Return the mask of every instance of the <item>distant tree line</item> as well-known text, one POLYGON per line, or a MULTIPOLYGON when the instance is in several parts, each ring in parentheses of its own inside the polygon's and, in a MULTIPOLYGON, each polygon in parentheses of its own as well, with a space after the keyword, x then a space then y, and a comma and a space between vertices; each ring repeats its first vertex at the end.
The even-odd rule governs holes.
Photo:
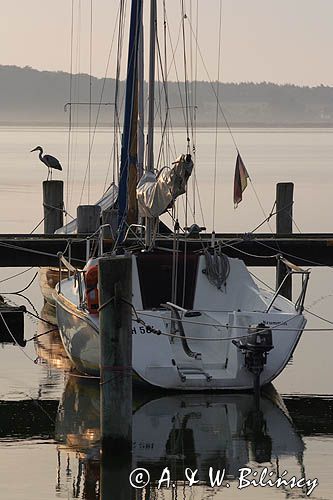
MULTIPOLYGON (((112 125, 114 117, 113 106, 109 104, 114 101, 115 79, 100 79, 84 74, 70 76, 64 72, 38 71, 29 67, 0 66, 0 123, 5 124, 67 124, 70 115, 73 124, 88 125, 88 107, 82 104, 72 104, 70 114, 68 105, 65 112, 65 104, 69 102, 70 86, 73 103, 85 103, 89 101, 90 83, 92 88, 92 101, 97 103, 101 101, 103 105, 93 107, 93 120, 98 119, 100 125, 112 125)), ((241 83, 219 83, 219 95, 221 108, 230 126, 333 126, 333 87, 321 85, 313 87, 290 85, 279 85, 267 82, 258 83, 245 82, 241 83)), ((185 83, 168 82, 168 103, 170 120, 173 126, 182 126, 187 115, 189 120, 196 120, 198 126, 214 126, 216 117, 216 82, 199 81, 188 83, 188 113, 185 112, 185 83)), ((159 83, 156 89, 156 99, 161 98, 157 106, 157 123, 163 123, 166 104, 163 84, 159 83)), ((120 82, 120 103, 124 94, 124 82, 120 82)), ((225 123, 221 110, 219 116, 219 123, 222 127, 225 123)))

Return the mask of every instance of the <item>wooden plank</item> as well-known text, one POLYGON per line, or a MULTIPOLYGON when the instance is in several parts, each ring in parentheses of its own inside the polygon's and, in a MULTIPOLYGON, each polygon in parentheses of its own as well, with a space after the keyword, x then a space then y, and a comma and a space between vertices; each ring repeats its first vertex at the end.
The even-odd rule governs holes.
MULTIPOLYGON (((216 234, 216 241, 221 241, 222 249, 225 254, 231 257, 241 258, 248 266, 269 266, 273 267, 277 264, 274 258, 268 258, 281 253, 289 260, 302 267, 327 266, 333 266, 333 233, 318 234, 314 233, 304 234, 282 235, 262 234, 252 235, 236 233, 216 234)), ((69 238, 72 242, 72 256, 74 260, 73 265, 82 265, 85 260, 85 235, 72 235, 68 238, 58 235, 2 234, 0 238, 0 267, 37 266, 52 266, 58 264, 57 253, 66 249, 69 238)), ((202 250, 202 243, 207 244, 210 240, 210 235, 202 235, 201 239, 187 239, 187 250, 202 250)), ((157 239, 156 244, 158 248, 172 249, 172 239, 157 239)), ((138 242, 133 240, 128 240, 128 246, 138 242)), ((184 238, 180 243, 180 249, 184 249, 184 238)), ((105 251, 109 250, 108 241, 104 246, 105 251)))

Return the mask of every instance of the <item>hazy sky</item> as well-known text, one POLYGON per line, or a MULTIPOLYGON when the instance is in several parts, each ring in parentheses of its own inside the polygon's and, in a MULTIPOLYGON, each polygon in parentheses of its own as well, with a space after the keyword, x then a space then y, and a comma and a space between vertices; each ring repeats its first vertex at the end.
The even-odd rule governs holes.
MULTIPOLYGON (((222 24, 221 81, 268 81, 309 85, 325 84, 333 86, 333 66, 331 59, 333 44, 333 0, 187 0, 185 0, 187 18, 188 62, 191 58, 189 38, 190 26, 195 30, 197 1, 199 6, 199 45, 211 79, 217 79, 217 65, 219 33, 219 8, 222 1, 222 24)), ((0 53, 0 64, 26 65, 39 69, 70 71, 71 11, 72 0, 16 0, 11 2, 3 1, 1 6, 0 53)), ((120 0, 93 0, 93 44, 92 73, 97 76, 104 75, 118 8, 120 0)), ((75 71, 89 72, 90 0, 74 0, 74 36, 73 67, 75 71)), ((180 24, 180 0, 166 0, 169 24, 173 42, 176 46, 180 24)), ((182 80, 182 55, 180 42, 176 55, 179 76, 182 80)), ((198 54, 198 79, 208 79, 202 63, 198 54)), ((108 76, 114 76, 114 49, 108 76)), ((193 39, 192 44, 192 62, 196 58, 195 43, 193 39)), ((160 17, 159 26, 163 40, 163 21, 160 17)), ((173 69, 170 74, 170 79, 175 79, 175 74, 173 69)), ((157 0, 161 11, 162 0, 157 0)), ((127 0, 127 12, 131 3, 127 0)))

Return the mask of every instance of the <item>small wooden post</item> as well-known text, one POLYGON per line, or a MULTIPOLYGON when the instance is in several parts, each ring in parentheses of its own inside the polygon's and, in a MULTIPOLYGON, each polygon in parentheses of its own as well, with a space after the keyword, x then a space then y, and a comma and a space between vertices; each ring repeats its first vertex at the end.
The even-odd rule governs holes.
MULTIPOLYGON (((284 235, 292 234, 293 210, 293 201, 294 183, 278 183, 276 186, 276 234, 286 234, 284 235)), ((280 293, 282 295, 292 301, 292 277, 289 276, 282 287, 280 293)), ((278 263, 276 270, 276 286, 279 287, 287 273, 285 266, 281 263, 278 263)))
POLYGON ((63 194, 63 181, 59 180, 52 180, 48 181, 43 181, 43 196, 44 218, 44 234, 52 234, 59 228, 63 226, 63 211, 64 207, 63 194))
POLYGON ((108 227, 103 228, 103 239, 114 239, 116 238, 118 223, 118 210, 113 208, 109 209, 107 209, 102 212, 102 225, 107 224, 110 226, 108 227))
POLYGON ((77 207, 77 230, 78 234, 92 234, 96 232, 100 226, 100 218, 101 210, 100 206, 96 205, 81 205, 77 207))
POLYGON ((132 315, 131 303, 132 299, 132 263, 129 257, 118 256, 101 258, 99 264, 100 318, 100 383, 101 445, 102 449, 101 466, 101 500, 115 497, 120 500, 127 500, 131 498, 131 487, 128 480, 132 464, 132 315))

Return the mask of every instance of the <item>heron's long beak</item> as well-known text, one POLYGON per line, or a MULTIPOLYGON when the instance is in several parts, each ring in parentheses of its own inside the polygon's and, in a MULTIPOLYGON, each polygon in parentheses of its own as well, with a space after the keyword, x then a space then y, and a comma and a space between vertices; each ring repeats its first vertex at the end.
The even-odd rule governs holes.
POLYGON ((35 148, 30 151, 31 152, 33 152, 37 150, 39 148, 35 148))

